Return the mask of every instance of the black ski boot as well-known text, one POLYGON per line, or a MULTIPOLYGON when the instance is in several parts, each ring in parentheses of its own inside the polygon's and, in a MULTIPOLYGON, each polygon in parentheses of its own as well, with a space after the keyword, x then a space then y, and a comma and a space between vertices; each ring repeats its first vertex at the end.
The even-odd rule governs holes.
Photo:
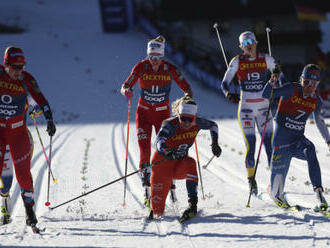
POLYGON ((249 188, 250 188, 251 193, 255 195, 256 197, 258 194, 258 190, 257 183, 254 177, 248 177, 249 188))
POLYGON ((38 223, 35 213, 33 209, 33 206, 32 206, 28 204, 24 204, 26 212, 26 225, 33 227, 38 223))
POLYGON ((197 207, 198 197, 196 196, 194 196, 188 199, 189 206, 184 212, 179 220, 180 223, 184 223, 185 221, 190 219, 196 216, 197 212, 197 207))
POLYGON ((146 220, 150 221, 154 219, 153 210, 151 210, 148 217, 147 216, 146 220))

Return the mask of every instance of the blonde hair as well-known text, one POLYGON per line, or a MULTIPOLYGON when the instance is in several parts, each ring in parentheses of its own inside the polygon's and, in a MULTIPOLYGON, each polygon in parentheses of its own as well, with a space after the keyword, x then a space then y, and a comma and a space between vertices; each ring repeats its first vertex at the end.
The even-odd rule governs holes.
POLYGON ((187 104, 198 105, 195 102, 190 96, 186 95, 184 96, 183 97, 176 100, 172 103, 172 113, 177 116, 179 116, 179 106, 182 104, 187 104))

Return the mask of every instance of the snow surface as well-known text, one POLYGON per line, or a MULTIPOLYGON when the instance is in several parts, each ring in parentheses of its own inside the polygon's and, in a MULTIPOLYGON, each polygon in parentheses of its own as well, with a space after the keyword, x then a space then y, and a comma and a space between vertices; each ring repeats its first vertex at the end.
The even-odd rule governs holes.
MULTIPOLYGON (((244 164, 245 147, 236 117, 236 107, 226 101, 216 92, 205 89, 197 82, 187 76, 199 105, 200 115, 217 121, 220 130, 219 141, 223 149, 223 154, 211 162, 207 169, 201 169, 205 196, 203 201, 201 187, 199 191, 199 215, 183 227, 177 220, 188 204, 184 181, 177 181, 177 193, 179 200, 175 205, 168 201, 165 216, 161 219, 148 223, 143 220, 149 214, 142 207, 143 190, 138 175, 133 175, 127 179, 126 207, 122 206, 124 199, 124 185, 121 181, 51 211, 46 207, 48 170, 35 129, 30 120, 30 129, 34 137, 35 145, 32 167, 35 189, 36 211, 40 227, 43 231, 41 235, 34 235, 24 222, 24 210, 16 180, 11 191, 13 210, 13 222, 0 228, 0 247, 165 247, 265 247, 269 248, 288 247, 330 247, 330 229, 329 220, 310 211, 290 213, 277 208, 271 201, 251 198, 251 208, 246 208, 248 189, 244 164)), ((37 78, 40 86, 55 112, 57 132, 53 140, 52 170, 58 183, 51 182, 50 195, 51 207, 57 205, 112 181, 124 175, 127 125, 127 100, 118 93, 120 86, 134 64, 145 56, 147 36, 135 30, 124 33, 102 34, 98 0, 26 0, 1 1, 0 23, 18 23, 27 28, 28 32, 18 35, 0 35, 0 45, 2 53, 9 44, 23 47, 27 57, 27 70, 37 78)), ((306 162, 293 159, 287 179, 286 189, 289 202, 311 207, 317 203, 309 181, 306 162)), ((314 125, 308 123, 306 134, 315 144, 322 171, 323 184, 328 194, 330 186, 329 151, 314 125)), ((138 169, 139 153, 135 129, 135 111, 137 96, 134 96, 132 105, 129 143, 128 174, 138 169)), ((197 139, 201 167, 212 157, 209 132, 201 132, 197 139)), ((263 149, 257 175, 260 191, 266 191, 270 174, 263 149)), ((48 138, 43 121, 39 120, 39 128, 48 153, 48 138)), ((176 99, 183 94, 174 83, 170 100, 176 99)), ((190 155, 196 157, 195 149, 191 148, 190 155)), ((329 194, 324 195, 330 201, 329 194)))

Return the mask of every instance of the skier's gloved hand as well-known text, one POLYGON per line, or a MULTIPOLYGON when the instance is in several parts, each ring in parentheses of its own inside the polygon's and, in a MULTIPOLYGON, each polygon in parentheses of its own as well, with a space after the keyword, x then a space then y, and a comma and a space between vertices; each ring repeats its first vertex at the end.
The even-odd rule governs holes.
POLYGON ((128 86, 124 84, 121 89, 121 94, 126 97, 129 98, 131 98, 133 96, 133 92, 132 88, 131 88, 128 86))
POLYGON ((30 117, 32 118, 39 117, 43 112, 43 111, 37 104, 29 113, 30 117))
POLYGON ((272 73, 271 76, 270 81, 269 79, 269 84, 273 87, 278 87, 278 84, 277 83, 282 72, 281 65, 279 64, 275 64, 275 66, 271 73, 272 73))
POLYGON ((222 151, 221 147, 217 144, 219 143, 212 143, 211 148, 212 146, 212 151, 215 156, 218 157, 221 155, 222 151))
POLYGON ((226 94, 226 98, 230 101, 235 104, 238 104, 240 100, 240 98, 239 94, 227 92, 226 94))
POLYGON ((47 123, 47 127, 46 131, 48 132, 49 136, 53 136, 54 135, 56 131, 56 127, 53 121, 54 120, 48 120, 47 123))
POLYGON ((126 89, 124 92, 124 96, 127 98, 129 98, 133 97, 133 91, 130 89, 126 89))
POLYGON ((184 158, 184 157, 188 154, 184 151, 173 149, 171 149, 167 148, 165 152, 164 150, 164 157, 168 160, 180 160, 184 158))
POLYGON ((330 151, 330 141, 327 143, 328 145, 330 151))
POLYGON ((280 64, 275 64, 275 66, 273 70, 272 69, 272 74, 281 74, 282 73, 282 69, 280 64))

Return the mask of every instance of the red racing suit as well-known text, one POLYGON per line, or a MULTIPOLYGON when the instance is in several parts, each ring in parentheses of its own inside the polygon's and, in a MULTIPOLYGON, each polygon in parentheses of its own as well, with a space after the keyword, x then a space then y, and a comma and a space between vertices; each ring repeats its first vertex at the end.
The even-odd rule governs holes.
MULTIPOLYGON (((30 171, 31 147, 30 139, 26 125, 25 115, 28 109, 28 103, 27 99, 29 94, 33 98, 36 103, 41 107, 44 112, 44 116, 48 120, 52 119, 49 104, 41 92, 33 76, 23 70, 20 80, 12 80, 9 75, 5 71, 3 66, 0 66, 0 165, 3 165, 6 148, 8 144, 13 162, 17 181, 20 187, 21 187, 23 200, 25 201, 24 192, 29 192, 27 197, 31 198, 33 187, 32 177, 30 171)), ((28 200, 30 204, 34 204, 33 199, 28 200)), ((0 166, 0 177, 2 173, 2 166, 0 166)))
POLYGON ((190 90, 190 87, 177 67, 168 62, 163 59, 158 71, 153 71, 152 67, 148 59, 147 59, 140 62, 134 66, 128 78, 123 84, 128 87, 132 88, 138 80, 140 95, 136 113, 136 127, 140 152, 140 162, 139 166, 141 169, 143 164, 150 165, 151 143, 152 126, 154 126, 157 134, 164 119, 170 118, 170 113, 169 98, 172 80, 174 80, 183 91, 186 92, 190 90))
POLYGON ((157 150, 154 154, 152 160, 151 185, 151 206, 154 214, 161 215, 164 213, 166 198, 171 186, 173 179, 186 179, 186 185, 189 198, 197 195, 198 176, 196 168, 196 161, 188 155, 188 151, 194 142, 199 130, 203 129, 206 130, 210 130, 212 143, 218 143, 218 127, 215 122, 202 118, 197 117, 195 123, 190 128, 185 129, 180 126, 179 119, 178 117, 172 117, 163 122, 163 124, 157 136, 156 146, 157 150), (166 160, 162 151, 165 148, 172 148, 186 155, 181 160, 166 160))

